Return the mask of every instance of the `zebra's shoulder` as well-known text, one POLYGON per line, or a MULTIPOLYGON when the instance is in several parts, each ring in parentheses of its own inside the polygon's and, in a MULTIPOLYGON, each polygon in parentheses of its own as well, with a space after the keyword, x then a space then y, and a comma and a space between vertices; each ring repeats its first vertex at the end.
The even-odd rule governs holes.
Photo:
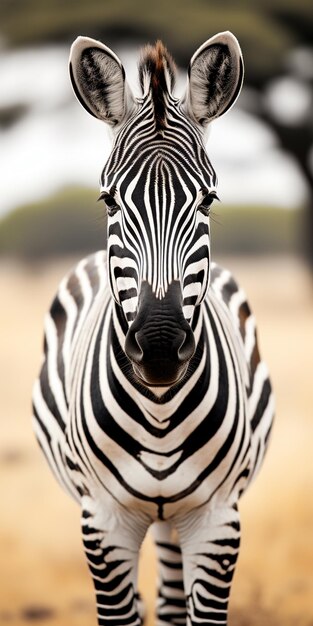
POLYGON ((54 321, 61 321, 62 316, 66 316, 70 307, 75 307, 76 311, 80 311, 87 300, 91 301, 94 300, 98 293, 107 287, 106 255, 106 251, 99 251, 80 260, 64 277, 59 286, 55 297, 51 305, 49 312, 54 321))
POLYGON ((227 305, 235 298, 239 301, 246 301, 246 296, 244 290, 242 289, 233 275, 229 270, 215 263, 211 263, 211 273, 210 288, 215 294, 219 298, 227 305))
POLYGON ((41 409, 43 399, 50 412, 54 416, 63 430, 67 417, 68 399, 70 395, 70 374, 73 352, 83 334, 81 331, 88 317, 92 311, 95 303, 99 302, 98 295, 109 293, 106 289, 106 253, 101 251, 83 259, 64 277, 59 286, 57 292, 45 317, 44 332, 43 360, 39 378, 39 384, 36 388, 35 395, 40 388, 40 395, 34 396, 34 401, 38 416, 41 409))
POLYGON ((260 357, 258 349, 256 331, 256 321, 247 299, 245 291, 240 286, 230 271, 212 262, 211 267, 211 278, 209 294, 213 293, 216 299, 224 304, 222 305, 227 308, 232 319, 235 327, 239 332, 244 346, 245 353, 247 360, 250 364, 251 371, 254 372, 258 363, 260 362, 260 357))

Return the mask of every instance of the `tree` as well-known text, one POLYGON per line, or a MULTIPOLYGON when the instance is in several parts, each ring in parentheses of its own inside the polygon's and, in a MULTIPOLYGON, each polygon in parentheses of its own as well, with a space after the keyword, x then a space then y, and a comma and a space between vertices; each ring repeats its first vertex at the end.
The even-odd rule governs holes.
POLYGON ((8 45, 31 45, 52 41, 65 41, 69 43, 78 34, 84 34, 104 40, 110 46, 116 46, 116 42, 132 39, 139 43, 161 38, 168 44, 179 65, 185 66, 198 45, 215 32, 228 29, 236 34, 241 44, 245 60, 246 73, 245 84, 256 94, 249 101, 250 110, 270 125, 278 138, 283 149, 292 154, 298 163, 308 187, 307 220, 305 231, 307 235, 306 250, 313 268, 313 181, 312 162, 313 129, 311 108, 296 121, 291 122, 277 113, 270 104, 270 100, 267 96, 274 83, 287 77, 299 82, 313 100, 312 54, 313 10, 312 0, 255 0, 192 0, 163 0, 147 5, 146 0, 135 0, 131 3, 126 0, 88 0, 69 0, 62 2, 51 0, 2 0, 0 7, 0 21, 4 42, 8 45), (304 63, 305 54, 298 63, 290 63, 290 54, 298 54, 304 47, 311 58, 309 64, 304 63))

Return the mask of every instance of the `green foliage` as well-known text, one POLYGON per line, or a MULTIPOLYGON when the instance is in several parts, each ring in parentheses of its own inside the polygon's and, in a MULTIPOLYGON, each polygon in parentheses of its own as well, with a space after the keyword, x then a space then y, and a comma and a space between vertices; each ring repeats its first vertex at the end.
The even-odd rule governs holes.
POLYGON ((178 63, 186 65, 195 48, 211 35, 222 30, 233 30, 240 40, 245 57, 249 61, 246 67, 248 80, 255 80, 275 74, 281 66, 283 57, 287 50, 308 37, 313 29, 313 12, 311 0, 299 0, 295 3, 290 0, 249 0, 175 0, 159 0, 153 4, 142 0, 78 0, 1 0, 0 6, 1 34, 10 45, 30 45, 52 41, 65 41, 69 44, 73 38, 80 34, 101 38, 109 45, 114 46, 117 40, 125 42, 131 39, 141 43, 158 38, 162 38, 174 54, 178 63))
POLYGON ((211 234, 214 257, 220 253, 244 254, 266 254, 297 253, 301 252, 303 245, 303 231, 304 211, 297 209, 284 210, 276 207, 248 206, 227 206, 215 204, 212 209, 211 226, 211 234))
MULTIPOLYGON (((33 261, 48 257, 77 254, 83 256, 106 246, 106 224, 105 211, 102 204, 96 204, 97 192, 73 187, 62 191, 48 199, 18 209, 6 216, 0 223, 0 257, 10 257, 27 259, 33 261)), ((266 207, 228 207, 215 202, 212 212, 212 229, 213 257, 218 259, 220 253, 247 254, 287 253, 300 251, 302 243, 301 234, 302 214, 300 210, 284 210, 266 207)))
POLYGON ((96 204, 97 192, 85 189, 71 188, 62 191, 51 197, 40 202, 28 205, 17 209, 3 218, 0 222, 0 257, 7 256, 34 260, 52 256, 71 255, 77 253, 87 254, 95 250, 104 248, 106 240, 106 218, 103 205, 96 204))

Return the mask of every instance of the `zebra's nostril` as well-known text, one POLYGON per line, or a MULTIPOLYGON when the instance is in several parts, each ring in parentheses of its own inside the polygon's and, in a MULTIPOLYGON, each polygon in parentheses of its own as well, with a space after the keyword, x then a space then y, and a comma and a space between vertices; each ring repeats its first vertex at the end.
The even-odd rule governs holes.
POLYGON ((191 359, 195 351, 195 341, 193 333, 191 329, 186 332, 185 331, 185 336, 182 343, 181 344, 178 349, 178 354, 177 352, 178 359, 181 363, 186 362, 191 359))
POLYGON ((138 332, 133 331, 130 329, 127 334, 125 342, 125 352, 129 359, 133 362, 137 364, 141 363, 143 359, 143 352, 138 342, 137 336, 138 332))
POLYGON ((130 328, 127 334, 125 342, 125 352, 128 358, 136 365, 142 365, 157 361, 162 362, 166 361, 179 364, 183 364, 190 360, 194 353, 195 349, 195 342, 193 333, 191 329, 178 331, 176 336, 170 340, 169 337, 166 343, 160 341, 147 341, 147 337, 142 334, 142 330, 136 331, 135 328, 130 328))

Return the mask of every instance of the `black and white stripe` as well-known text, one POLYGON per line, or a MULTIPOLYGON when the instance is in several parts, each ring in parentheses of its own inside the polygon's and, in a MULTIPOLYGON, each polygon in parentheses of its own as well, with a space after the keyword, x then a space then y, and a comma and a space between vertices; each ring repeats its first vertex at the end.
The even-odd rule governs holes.
MULTIPOLYGON (((137 589, 138 548, 151 525, 159 559, 157 624, 226 624, 229 593, 240 542, 238 499, 260 467, 267 445, 273 417, 273 397, 266 367, 259 356, 254 319, 243 292, 230 273, 210 261, 208 208, 217 184, 216 175, 204 150, 201 126, 192 114, 192 92, 181 103, 164 87, 173 83, 172 63, 161 43, 147 51, 141 65, 143 96, 136 103, 128 93, 119 109, 110 75, 125 78, 118 58, 100 43, 80 37, 72 54, 72 76, 80 101, 91 112, 115 125, 115 144, 101 177, 101 194, 108 207, 108 252, 98 252, 79 263, 63 280, 46 318, 44 360, 33 394, 35 434, 58 481, 81 504, 83 544, 96 591, 99 624, 138 625, 143 620, 137 589), (101 108, 99 101, 102 81, 108 84, 103 96, 110 95, 101 108), (85 52, 96 47, 97 53, 85 52)), ((229 44, 228 65, 241 82, 239 52, 232 35, 220 34, 222 70, 218 76, 220 91, 225 71, 225 45, 229 44)), ((222 112, 232 104, 238 83, 221 100, 222 112)), ((211 42, 199 52, 209 64, 211 42)), ((119 81, 119 99, 127 87, 119 81)), ((216 65, 217 35, 212 49, 216 65)), ((217 66, 209 75, 219 74, 217 66)))

